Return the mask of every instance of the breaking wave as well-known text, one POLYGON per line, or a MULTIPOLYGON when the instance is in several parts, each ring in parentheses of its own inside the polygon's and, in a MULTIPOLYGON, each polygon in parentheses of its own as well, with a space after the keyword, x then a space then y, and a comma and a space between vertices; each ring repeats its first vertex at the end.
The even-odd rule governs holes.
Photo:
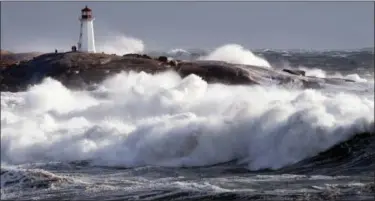
POLYGON ((107 36, 100 39, 102 40, 98 40, 97 45, 97 52, 104 52, 108 54, 113 54, 122 55, 130 53, 141 53, 145 50, 145 46, 144 42, 140 39, 122 34, 111 34, 109 35, 105 35, 107 36))
POLYGON ((268 61, 258 56, 254 55, 251 51, 246 49, 240 45, 236 44, 227 44, 217 48, 206 56, 202 56, 199 60, 212 60, 223 61, 231 63, 257 66, 271 68, 271 66, 268 62, 268 61))
POLYGON ((187 55, 191 55, 192 54, 188 51, 183 49, 173 49, 167 52, 167 54, 171 55, 175 55, 177 56, 185 54, 187 55))
POLYGON ((275 87, 253 86, 229 86, 218 84, 208 84, 197 76, 191 75, 183 79, 171 72, 154 75, 130 72, 118 74, 106 80, 94 91, 74 91, 66 88, 60 83, 52 79, 45 79, 41 84, 33 86, 27 92, 13 93, 1 93, 1 163, 20 164, 32 162, 71 161, 90 160, 96 165, 129 167, 151 165, 179 167, 206 166, 236 160, 254 170, 267 168, 278 169, 317 155, 339 143, 347 140, 359 133, 374 132, 374 107, 373 94, 364 96, 347 92, 338 92, 332 93, 315 90, 288 90, 275 87))

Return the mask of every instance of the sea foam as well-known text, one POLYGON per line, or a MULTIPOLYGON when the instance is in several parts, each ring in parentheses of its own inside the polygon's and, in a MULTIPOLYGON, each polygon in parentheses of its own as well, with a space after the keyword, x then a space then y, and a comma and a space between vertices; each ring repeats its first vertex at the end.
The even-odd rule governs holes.
POLYGON ((360 132, 374 132, 374 107, 373 94, 362 95, 346 92, 331 93, 317 90, 293 90, 271 86, 229 86, 218 84, 209 84, 196 75, 191 75, 182 79, 177 74, 170 72, 154 75, 130 72, 121 73, 107 79, 94 91, 74 91, 66 88, 56 80, 46 79, 40 84, 32 87, 26 92, 13 93, 1 92, 1 163, 20 164, 35 162, 91 160, 93 164, 109 166, 115 165, 128 167, 150 165, 179 167, 184 166, 205 166, 235 160, 241 161, 253 170, 265 168, 280 168, 318 154, 360 132))

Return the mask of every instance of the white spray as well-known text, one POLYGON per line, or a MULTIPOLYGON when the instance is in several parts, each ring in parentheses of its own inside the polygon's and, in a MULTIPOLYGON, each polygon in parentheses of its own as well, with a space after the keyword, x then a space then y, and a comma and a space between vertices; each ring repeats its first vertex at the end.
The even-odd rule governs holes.
POLYGON ((191 75, 182 80, 174 73, 169 72, 152 76, 145 73, 123 73, 108 79, 96 91, 74 91, 67 89, 57 81, 49 79, 23 93, 1 93, 1 162, 12 164, 34 162, 86 160, 93 160, 94 164, 134 166, 151 165, 174 166, 191 166, 210 165, 237 159, 247 163, 250 169, 271 168, 279 168, 315 155, 360 132, 374 131, 374 108, 373 93, 362 96, 350 93, 339 93, 329 94, 323 91, 309 90, 287 90, 274 87, 248 86, 228 86, 216 84, 208 84, 197 76, 191 75))
POLYGON ((268 61, 258 56, 254 55, 251 51, 246 49, 240 45, 236 44, 227 44, 218 48, 213 51, 208 55, 200 58, 200 60, 214 60, 223 61, 231 63, 249 65, 264 67, 271 68, 271 66, 268 62, 268 61))

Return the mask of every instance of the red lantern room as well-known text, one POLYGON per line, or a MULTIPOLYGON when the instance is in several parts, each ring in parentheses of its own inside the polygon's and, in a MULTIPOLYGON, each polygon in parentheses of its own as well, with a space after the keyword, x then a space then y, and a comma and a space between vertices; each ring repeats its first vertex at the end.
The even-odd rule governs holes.
POLYGON ((92 19, 92 10, 86 6, 85 8, 81 10, 81 19, 85 19, 90 20, 92 19))

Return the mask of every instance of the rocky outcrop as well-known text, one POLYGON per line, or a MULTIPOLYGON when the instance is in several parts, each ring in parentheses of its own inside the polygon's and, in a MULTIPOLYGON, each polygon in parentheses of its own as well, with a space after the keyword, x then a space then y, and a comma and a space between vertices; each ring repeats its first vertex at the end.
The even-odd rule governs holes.
POLYGON ((37 56, 41 55, 42 53, 37 52, 21 53, 15 53, 8 51, 4 50, 0 50, 0 68, 1 70, 7 67, 9 67, 13 65, 14 64, 18 64, 19 62, 26 61, 30 60, 37 56))
POLYGON ((297 70, 287 69, 283 69, 282 71, 292 74, 296 75, 300 75, 305 76, 305 71, 301 70, 297 70))
POLYGON ((41 55, 32 60, 6 69, 2 71, 3 80, 2 81, 1 90, 17 91, 25 89, 30 84, 34 84, 39 82, 46 77, 51 77, 60 81, 68 87, 81 87, 90 84, 99 82, 106 78, 109 75, 123 71, 143 71, 149 73, 156 73, 166 70, 166 68, 159 65, 157 61, 151 59, 147 59, 143 57, 129 56, 121 56, 98 53, 93 54, 89 53, 69 52, 67 53, 54 53, 41 55))
POLYGON ((100 82, 109 76, 122 71, 127 71, 144 72, 153 74, 169 70, 173 70, 177 72, 183 77, 193 73, 198 75, 210 82, 237 83, 252 83, 244 71, 236 70, 229 67, 221 66, 200 65, 189 63, 177 63, 175 60, 172 66, 163 58, 153 59, 146 55, 130 54, 122 56, 110 55, 99 53, 94 54, 90 53, 69 52, 67 53, 54 53, 41 55, 29 61, 16 64, 1 71, 1 91, 16 91, 25 90, 31 84, 38 83, 47 77, 51 77, 60 81, 65 85, 72 88, 80 87, 84 87, 91 84, 100 82))
POLYGON ((126 54, 122 56, 125 57, 131 57, 135 58, 133 57, 138 58, 151 59, 153 58, 145 54, 142 54, 144 55, 133 53, 129 53, 131 54, 126 54))
POLYGON ((235 67, 229 64, 225 63, 220 64, 214 63, 201 63, 199 64, 190 62, 188 63, 183 63, 173 68, 183 77, 193 74, 197 75, 201 77, 208 82, 213 83, 236 84, 259 84, 254 80, 252 80, 249 71, 243 68, 235 67))
POLYGON ((196 61, 192 62, 176 61, 173 60, 169 61, 167 57, 152 58, 146 55, 136 54, 129 54, 121 56, 101 53, 90 53, 68 52, 66 53, 53 53, 40 55, 31 60, 9 65, 1 71, 1 91, 11 91, 13 92, 25 90, 29 86, 40 82, 47 77, 51 77, 59 81, 66 86, 70 88, 79 88, 88 86, 95 83, 99 83, 109 76, 122 71, 127 71, 144 72, 152 74, 168 71, 176 71, 182 78, 191 74, 199 75, 203 79, 210 83, 237 84, 260 84, 272 82, 277 84, 298 83, 303 87, 319 87, 321 82, 325 79, 307 77, 303 76, 302 72, 298 73, 294 72, 285 72, 272 69, 245 65, 237 65, 224 62, 214 61, 196 61))
POLYGON ((159 61, 163 63, 167 63, 168 62, 168 58, 165 56, 160 56, 158 57, 158 61, 159 61))
POLYGON ((173 67, 178 66, 179 62, 175 60, 170 60, 168 63, 168 65, 173 66, 173 67))

